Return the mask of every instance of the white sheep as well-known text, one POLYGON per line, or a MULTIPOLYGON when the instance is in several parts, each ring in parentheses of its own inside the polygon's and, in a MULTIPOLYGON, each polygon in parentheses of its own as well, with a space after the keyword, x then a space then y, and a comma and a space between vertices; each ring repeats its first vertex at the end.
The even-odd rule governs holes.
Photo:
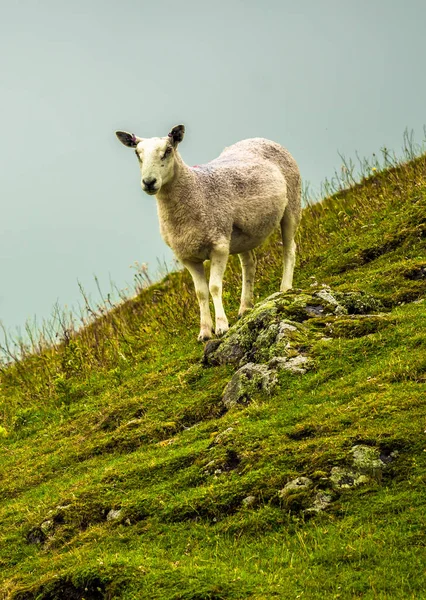
POLYGON ((253 288, 256 263, 254 251, 280 224, 283 244, 283 272, 281 292, 291 288, 292 284, 296 247, 294 238, 301 214, 301 181, 298 166, 289 152, 277 143, 261 138, 243 140, 227 148, 215 159, 204 165, 191 167, 185 164, 177 150, 178 144, 183 140, 185 129, 183 125, 174 126, 167 137, 143 139, 123 131, 116 132, 118 139, 125 145, 134 149, 139 162, 142 188, 148 195, 156 195, 161 235, 192 276, 200 308, 201 327, 198 340, 206 340, 211 337, 213 325, 209 305, 209 289, 213 300, 215 311, 215 332, 219 337, 229 329, 222 302, 222 281, 229 254, 238 254, 242 268, 242 290, 239 316, 253 304, 253 288), (207 284, 203 262, 210 259, 211 263, 209 287, 207 284))

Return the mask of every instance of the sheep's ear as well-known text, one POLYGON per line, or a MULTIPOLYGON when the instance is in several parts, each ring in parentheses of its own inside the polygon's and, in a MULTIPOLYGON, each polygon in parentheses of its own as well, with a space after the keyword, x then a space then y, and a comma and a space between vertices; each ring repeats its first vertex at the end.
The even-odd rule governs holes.
POLYGON ((173 127, 171 131, 169 132, 168 137, 171 138, 172 142, 175 147, 183 140, 185 132, 185 128, 184 125, 178 125, 174 127, 173 127))
POLYGON ((120 142, 126 146, 128 147, 135 148, 140 141, 142 141, 142 139, 130 133, 122 131, 116 131, 116 135, 120 142))

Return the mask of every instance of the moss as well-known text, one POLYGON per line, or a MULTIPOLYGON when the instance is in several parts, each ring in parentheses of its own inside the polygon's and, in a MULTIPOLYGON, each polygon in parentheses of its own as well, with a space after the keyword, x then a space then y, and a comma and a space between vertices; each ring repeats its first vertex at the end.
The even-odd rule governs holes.
POLYGON ((382 330, 395 322, 387 316, 379 315, 367 315, 358 315, 354 318, 341 318, 337 319, 332 323, 327 324, 326 329, 326 334, 335 337, 340 337, 353 338, 365 336, 382 330))
POLYGON ((335 295, 341 305, 345 307, 349 315, 363 315, 382 311, 384 307, 382 303, 376 298, 370 294, 362 292, 352 292, 342 293, 336 292, 335 295))
MULTIPOLYGON (((131 599, 295 597, 301 594, 308 600, 326 597, 422 598, 424 588, 421 548, 424 526, 426 456, 421 425, 425 412, 425 281, 422 275, 426 248, 425 230, 426 158, 392 170, 303 211, 294 291, 273 294, 279 287, 283 251, 276 236, 258 252, 259 274, 255 288, 261 302, 231 328, 229 336, 243 329, 242 354, 231 363, 208 368, 199 364, 201 350, 196 341, 198 312, 190 279, 185 272, 171 274, 164 285, 147 290, 80 332, 71 347, 62 346, 0 370, 0 424, 9 434, 0 438, 0 520, 0 587, 7 598, 76 594, 95 593, 95 582, 105 598, 131 599), (315 369, 295 376, 283 370, 271 395, 254 377, 251 401, 226 412, 221 394, 244 358, 252 360, 250 353, 270 370, 270 358, 315 357, 315 369), (279 493, 289 481, 304 476, 311 478, 313 486, 282 498, 279 493), (363 484, 331 490, 331 470, 338 478, 363 479, 363 484), (366 445, 374 463, 359 465, 351 448, 366 445), (249 509, 243 501, 251 496, 257 500, 249 509), (111 510, 120 511, 118 519, 107 520, 111 510), (327 327, 340 333, 330 339, 327 327), (378 253, 390 239, 393 245, 378 253), (389 310, 386 316, 377 299, 389 310)), ((231 322, 238 312, 239 261, 231 258, 226 274, 225 301, 231 322)), ((208 343, 214 356, 230 338, 208 343)))
POLYGON ((303 491, 301 492, 295 492, 295 493, 286 495, 282 500, 281 503, 283 510, 293 513, 298 514, 312 505, 313 499, 312 492, 308 491, 303 491))

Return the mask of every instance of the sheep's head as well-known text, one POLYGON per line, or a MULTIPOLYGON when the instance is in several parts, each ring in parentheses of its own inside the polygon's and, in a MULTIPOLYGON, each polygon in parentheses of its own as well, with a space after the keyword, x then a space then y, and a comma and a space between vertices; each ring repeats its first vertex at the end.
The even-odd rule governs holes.
POLYGON ((160 191, 161 187, 172 179, 174 174, 175 156, 175 152, 178 145, 183 139, 185 130, 184 125, 177 125, 171 130, 167 137, 142 139, 132 134, 121 131, 116 132, 118 139, 126 146, 134 149, 139 162, 141 173, 141 186, 144 191, 150 195, 155 195, 160 191))

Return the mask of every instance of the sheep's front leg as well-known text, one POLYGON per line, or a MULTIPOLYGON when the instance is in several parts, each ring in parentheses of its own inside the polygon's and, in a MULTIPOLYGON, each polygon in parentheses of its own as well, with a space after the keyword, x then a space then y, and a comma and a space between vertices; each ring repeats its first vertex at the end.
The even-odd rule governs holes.
POLYGON ((193 280, 200 309, 200 332, 198 338, 199 341, 204 341, 210 339, 212 336, 212 329, 213 325, 209 305, 209 290, 206 279, 203 263, 198 263, 190 261, 183 261, 184 265, 190 273, 193 280))
POLYGON ((211 263, 209 289, 212 296, 215 310, 215 332, 217 336, 222 336, 229 328, 228 321, 223 307, 222 298, 222 282, 229 254, 229 250, 228 246, 222 245, 214 247, 210 254, 211 263))
POLYGON ((253 250, 238 254, 242 269, 242 286, 241 301, 238 316, 242 316, 245 311, 253 306, 254 279, 256 268, 256 258, 253 250))

